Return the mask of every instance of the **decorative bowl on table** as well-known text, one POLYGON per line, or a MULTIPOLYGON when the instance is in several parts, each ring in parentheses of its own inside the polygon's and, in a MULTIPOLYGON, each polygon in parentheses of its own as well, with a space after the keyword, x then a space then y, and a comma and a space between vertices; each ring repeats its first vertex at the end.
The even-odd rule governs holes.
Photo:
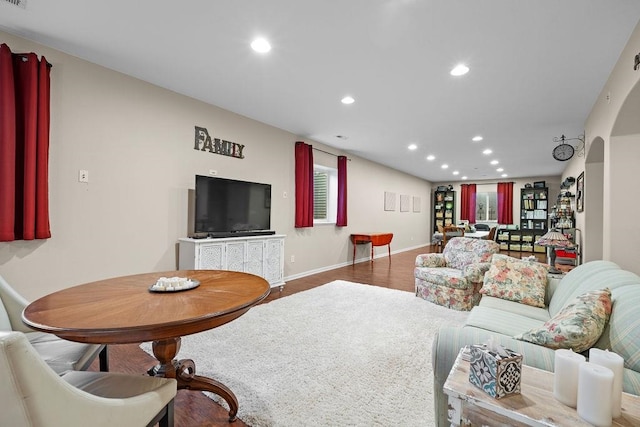
POLYGON ((192 289, 199 286, 200 282, 197 280, 187 278, 175 277, 168 278, 166 277, 161 277, 154 284, 149 287, 149 291, 154 292, 177 292, 192 289))

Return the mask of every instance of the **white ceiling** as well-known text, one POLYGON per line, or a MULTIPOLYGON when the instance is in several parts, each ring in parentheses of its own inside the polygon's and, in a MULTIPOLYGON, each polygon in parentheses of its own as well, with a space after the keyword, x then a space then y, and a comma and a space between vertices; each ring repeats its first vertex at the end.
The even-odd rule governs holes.
POLYGON ((496 158, 511 178, 562 174, 565 164, 552 159, 553 137, 582 135, 585 120, 640 16, 640 0, 239 0, 139 1, 28 0, 24 9, 0 0, 0 29, 152 83, 362 157, 434 182, 459 181, 464 174, 472 180, 500 178, 489 161, 496 158), (273 48, 269 54, 259 55, 248 46, 256 35, 269 39, 273 48), (464 77, 450 77, 450 69, 462 61, 472 70, 464 77), (342 105, 339 100, 347 93, 357 99, 353 105, 342 105), (477 133, 485 137, 479 144, 470 141, 477 133), (485 147, 494 150, 491 156, 480 154, 485 147), (414 152, 406 148, 412 142, 419 146, 414 152), (437 156, 432 163, 425 159, 428 153, 437 156), (447 171, 440 168, 442 162, 451 165, 447 171))

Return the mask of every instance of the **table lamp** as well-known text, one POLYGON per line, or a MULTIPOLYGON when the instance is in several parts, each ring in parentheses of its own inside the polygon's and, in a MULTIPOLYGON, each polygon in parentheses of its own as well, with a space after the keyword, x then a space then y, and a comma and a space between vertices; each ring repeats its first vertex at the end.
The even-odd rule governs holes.
POLYGON ((570 248, 574 247, 574 244, 570 241, 569 241, 565 235, 555 230, 550 230, 539 239, 539 240, 534 243, 537 245, 542 246, 550 248, 550 258, 549 262, 550 266, 549 272, 556 274, 562 273, 561 271, 555 268, 556 255, 555 250, 557 247, 570 248))

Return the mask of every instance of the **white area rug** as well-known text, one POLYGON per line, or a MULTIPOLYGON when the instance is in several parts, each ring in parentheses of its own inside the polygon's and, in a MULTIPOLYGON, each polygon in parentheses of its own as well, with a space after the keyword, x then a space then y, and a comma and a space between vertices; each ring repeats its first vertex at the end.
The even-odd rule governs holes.
MULTIPOLYGON (((446 309, 418 298, 413 293, 342 281, 335 281, 328 284, 257 306, 235 321, 213 330, 184 337, 178 357, 194 359, 198 374, 218 379, 235 393, 239 401, 238 417, 251 426, 395 426, 434 426, 432 386, 431 345, 433 336, 440 326, 462 324, 468 313, 446 309)), ((150 353, 150 345, 146 343, 141 347, 150 353)), ((211 397, 219 403, 223 401, 215 395, 211 397)))

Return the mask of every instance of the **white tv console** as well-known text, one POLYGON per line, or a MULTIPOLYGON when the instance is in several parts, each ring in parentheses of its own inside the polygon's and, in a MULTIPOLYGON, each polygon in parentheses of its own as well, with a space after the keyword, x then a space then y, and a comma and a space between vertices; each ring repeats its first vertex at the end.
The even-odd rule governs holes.
POLYGON ((183 270, 196 269, 204 269, 227 270, 251 273, 262 277, 268 281, 271 287, 279 287, 281 291, 284 285, 284 241, 285 235, 264 235, 255 236, 224 238, 209 238, 203 239, 179 238, 179 269, 183 270))

